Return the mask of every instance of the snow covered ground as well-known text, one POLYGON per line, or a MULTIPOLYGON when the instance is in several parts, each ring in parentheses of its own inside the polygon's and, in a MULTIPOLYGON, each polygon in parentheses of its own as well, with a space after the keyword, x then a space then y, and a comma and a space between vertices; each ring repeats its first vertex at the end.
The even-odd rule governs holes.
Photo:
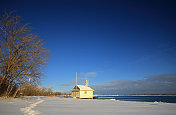
POLYGON ((6 99, 4 99, 0 98, 0 115, 39 115, 37 114, 46 115, 176 115, 176 104, 172 103, 162 103, 142 102, 133 102, 127 101, 107 100, 101 100, 81 99, 64 98, 54 97, 29 97, 27 98, 6 99))

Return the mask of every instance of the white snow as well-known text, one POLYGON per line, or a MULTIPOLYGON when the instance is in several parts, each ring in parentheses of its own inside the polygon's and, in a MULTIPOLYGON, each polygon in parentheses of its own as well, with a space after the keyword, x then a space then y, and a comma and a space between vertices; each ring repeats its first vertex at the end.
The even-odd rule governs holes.
POLYGON ((91 89, 91 88, 84 85, 77 85, 80 90, 88 90, 92 91, 94 89, 91 89))
POLYGON ((134 102, 126 101, 106 100, 102 100, 82 99, 64 98, 54 97, 33 97, 35 98, 19 99, 5 99, 0 98, 0 115, 35 115, 39 114, 44 115, 176 115, 176 104, 174 103, 163 103, 157 102, 159 103, 145 102, 134 102))
POLYGON ((31 110, 39 104, 43 102, 45 100, 41 100, 39 97, 38 100, 38 101, 34 103, 29 105, 29 106, 24 108, 20 108, 21 111, 26 115, 35 115, 40 114, 40 112, 36 110, 31 110))

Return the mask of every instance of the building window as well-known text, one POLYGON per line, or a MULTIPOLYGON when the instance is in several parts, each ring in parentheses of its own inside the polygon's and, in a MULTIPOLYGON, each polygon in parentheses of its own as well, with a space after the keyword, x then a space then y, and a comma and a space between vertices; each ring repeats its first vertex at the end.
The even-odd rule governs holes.
POLYGON ((84 94, 87 94, 87 91, 85 91, 84 94))

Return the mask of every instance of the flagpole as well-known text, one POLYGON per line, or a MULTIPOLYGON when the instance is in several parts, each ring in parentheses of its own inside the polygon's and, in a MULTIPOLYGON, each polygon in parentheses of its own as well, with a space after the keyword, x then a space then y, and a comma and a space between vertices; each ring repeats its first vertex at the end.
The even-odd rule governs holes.
POLYGON ((77 89, 77 71, 76 73, 76 91, 77 89))

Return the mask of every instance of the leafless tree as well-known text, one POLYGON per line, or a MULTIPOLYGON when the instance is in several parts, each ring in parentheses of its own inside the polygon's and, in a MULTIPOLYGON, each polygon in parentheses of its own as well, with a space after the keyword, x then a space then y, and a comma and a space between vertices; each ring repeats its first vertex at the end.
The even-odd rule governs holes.
POLYGON ((41 39, 39 39, 39 36, 35 34, 31 31, 31 29, 28 24, 21 24, 20 19, 22 19, 13 12, 8 13, 6 11, 0 18, 0 85, 1 95, 3 94, 7 96, 13 95, 15 97, 17 93, 21 88, 24 88, 28 85, 29 81, 29 77, 30 79, 32 84, 37 84, 40 79, 40 78, 43 73, 43 69, 46 63, 48 56, 48 49, 44 47, 41 39))

